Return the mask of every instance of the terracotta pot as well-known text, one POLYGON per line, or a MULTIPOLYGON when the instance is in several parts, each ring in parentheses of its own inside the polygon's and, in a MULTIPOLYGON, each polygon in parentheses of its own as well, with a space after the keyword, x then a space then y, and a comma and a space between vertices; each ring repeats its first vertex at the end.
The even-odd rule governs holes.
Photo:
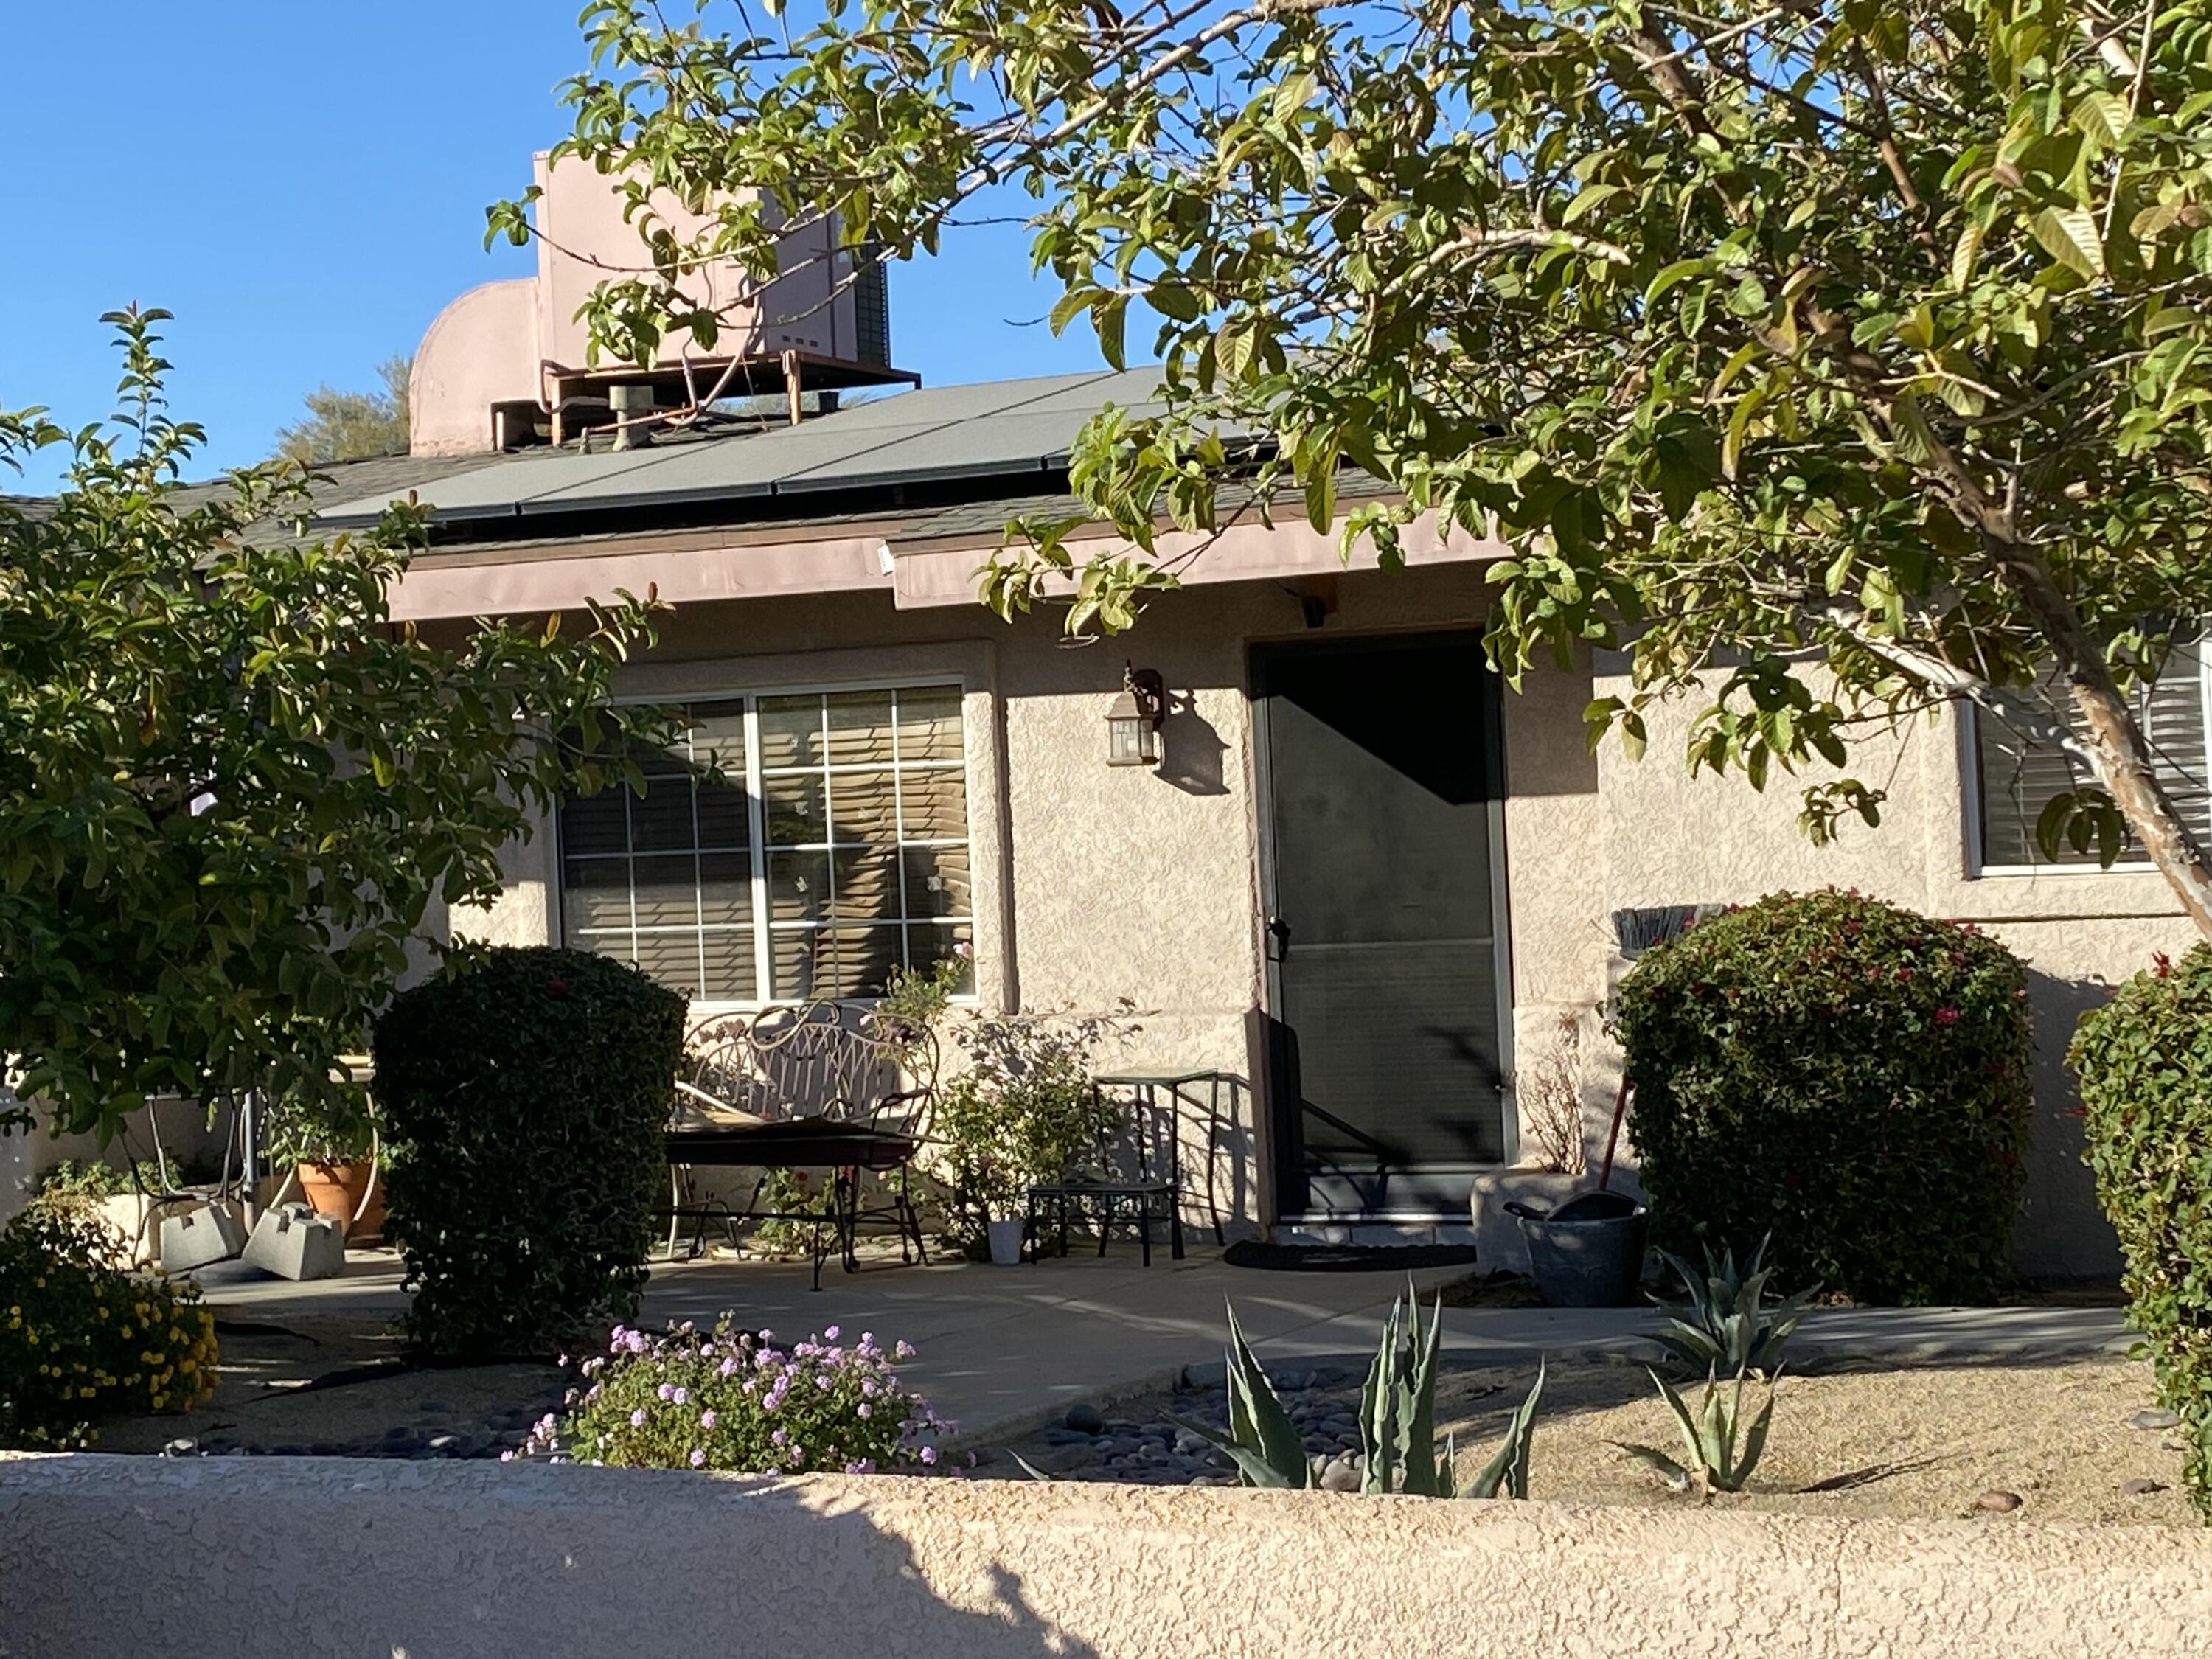
POLYGON ((361 1158, 337 1164, 300 1163, 296 1170, 303 1197, 319 1213, 349 1221, 360 1211, 360 1218, 349 1227, 349 1238, 381 1233, 386 1212, 382 1186, 379 1181, 364 1212, 360 1209, 364 1194, 369 1194, 376 1168, 369 1159, 361 1158))

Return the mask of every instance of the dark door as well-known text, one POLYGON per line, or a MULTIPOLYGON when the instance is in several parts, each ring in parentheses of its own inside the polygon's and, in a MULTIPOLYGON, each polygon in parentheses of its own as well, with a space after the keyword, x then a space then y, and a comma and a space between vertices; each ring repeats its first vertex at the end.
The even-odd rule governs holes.
POLYGON ((1256 647, 1266 816, 1270 1091, 1281 1214, 1363 1216, 1466 1215, 1470 1173, 1505 1159, 1500 1003, 1504 981, 1498 686, 1474 635, 1452 633, 1256 647))

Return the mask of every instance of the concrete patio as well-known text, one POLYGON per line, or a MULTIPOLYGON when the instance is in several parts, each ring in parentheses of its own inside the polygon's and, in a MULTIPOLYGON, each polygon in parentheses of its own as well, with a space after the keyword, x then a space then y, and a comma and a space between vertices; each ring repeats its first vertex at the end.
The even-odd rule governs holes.
MULTIPOLYGON (((686 1319, 707 1324, 721 1316, 790 1338, 838 1328, 915 1344, 912 1375, 924 1393, 971 1438, 996 1438, 1031 1427, 1079 1400, 1097 1403, 1219 1374, 1227 1301, 1263 1358, 1278 1370, 1366 1363, 1401 1279, 1390 1273, 1285 1273, 1231 1268, 1211 1249, 1194 1249, 1187 1261, 1140 1267, 1133 1253, 1054 1259, 1018 1267, 871 1266, 854 1274, 828 1273, 817 1293, 804 1264, 710 1261, 654 1266, 640 1320, 648 1326, 686 1319)), ((2116 1307, 2001 1307, 1979 1309, 1826 1310, 1812 1314, 1792 1344, 1796 1366, 1888 1361, 2048 1360, 2090 1352, 2124 1352, 2130 1341, 2116 1307)), ((1446 1350, 1461 1360, 1542 1355, 1633 1359, 1651 1350, 1648 1334, 1663 1323, 1650 1309, 1462 1308, 1446 1309, 1446 1350)), ((343 1279, 301 1284, 266 1278, 228 1262, 200 1275, 210 1303, 222 1316, 264 1321, 331 1315, 380 1325, 405 1310, 398 1259, 387 1252, 356 1252, 343 1279)), ((1469 1271, 1441 1267, 1413 1275, 1425 1297, 1469 1271)))

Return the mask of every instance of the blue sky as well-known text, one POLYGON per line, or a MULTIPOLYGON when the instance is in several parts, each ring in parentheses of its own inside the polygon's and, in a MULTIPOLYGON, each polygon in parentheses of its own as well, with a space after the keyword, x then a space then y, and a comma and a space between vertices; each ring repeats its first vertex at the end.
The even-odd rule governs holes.
MULTIPOLYGON (((584 63, 574 0, 380 0, 375 4, 301 4, 299 0, 83 0, 62 7, 3 0, 0 100, 19 143, 0 180, 0 408, 43 403, 72 426, 108 412, 117 363, 99 314, 131 301, 168 308, 173 410, 209 428, 205 471, 258 459, 317 384, 368 388, 377 362, 413 346, 443 303, 472 284, 531 269, 527 251, 482 249, 483 206, 528 183, 530 155, 566 130, 553 88, 584 63)), ((1097 366, 1097 343, 1082 329, 1056 340, 1040 324, 1054 296, 1027 279, 1026 234, 1018 226, 960 232, 939 258, 893 269, 893 360, 935 384, 1097 366)), ((0 471, 0 490, 51 488, 54 468, 35 466, 23 479, 0 471)))

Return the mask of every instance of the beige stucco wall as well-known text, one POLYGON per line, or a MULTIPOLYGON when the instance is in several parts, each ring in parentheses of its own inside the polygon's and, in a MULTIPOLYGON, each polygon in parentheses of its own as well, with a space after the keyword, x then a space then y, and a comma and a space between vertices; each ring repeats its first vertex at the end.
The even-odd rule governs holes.
POLYGON ((492 1463, 0 1457, 0 1659, 64 1659, 172 1651, 305 1659, 321 1655, 430 1659, 745 1652, 794 1659, 1340 1659, 1340 1656, 1761 1655, 1766 1659, 1923 1659, 1984 1651, 2024 1656, 2195 1656, 2212 1620, 2212 1534, 2142 1528, 2042 1526, 2010 1520, 1850 1522, 1672 1507, 1645 1509, 894 1477, 762 1480, 492 1463))
MULTIPOLYGON (((1052 614, 1002 624, 976 607, 900 608, 881 590, 681 605, 623 690, 658 697, 957 673, 966 685, 979 988, 984 1006, 1109 1012, 1127 998, 1141 1027, 1111 1064, 1219 1069, 1240 1080, 1214 1150, 1215 1201, 1248 1227, 1271 1215, 1260 1112, 1263 956, 1249 660, 1255 641, 1480 625, 1486 596, 1480 568, 1466 563, 1341 576, 1323 629, 1305 629, 1296 584, 1223 583, 1158 597, 1133 635, 1080 647, 1066 644, 1052 614), (1127 660, 1160 671, 1172 693, 1158 770, 1104 765, 1103 718, 1127 660)), ((1851 884, 1932 914, 1988 923, 2031 963, 2045 1059, 2020 1260, 2038 1275, 2101 1273, 2115 1265, 2111 1237, 2092 1203, 2058 1055, 2078 1011, 2157 949, 2185 945, 2187 927, 2152 875, 1976 876, 1965 844, 1960 737, 1948 716, 1867 739, 1851 769, 1891 794, 1880 830, 1849 825, 1836 846, 1815 848, 1797 830, 1799 780, 1779 779, 1761 796, 1736 779, 1686 778, 1680 759, 1690 705, 1656 711, 1648 758, 1632 763, 1612 744, 1590 755, 1580 717, 1591 696, 1624 690, 1620 662, 1609 655, 1568 672, 1540 667, 1504 702, 1505 832, 1516 1047, 1540 1036, 1564 1008, 1597 1006, 1619 969, 1607 918, 1620 907, 1749 899, 1775 889, 1851 884)), ((520 943, 551 936, 552 838, 544 835, 514 854, 515 885, 492 916, 466 919, 469 930, 520 943)), ((1593 1020, 1583 1092, 1592 1146, 1601 1141, 1619 1071, 1593 1020)))

